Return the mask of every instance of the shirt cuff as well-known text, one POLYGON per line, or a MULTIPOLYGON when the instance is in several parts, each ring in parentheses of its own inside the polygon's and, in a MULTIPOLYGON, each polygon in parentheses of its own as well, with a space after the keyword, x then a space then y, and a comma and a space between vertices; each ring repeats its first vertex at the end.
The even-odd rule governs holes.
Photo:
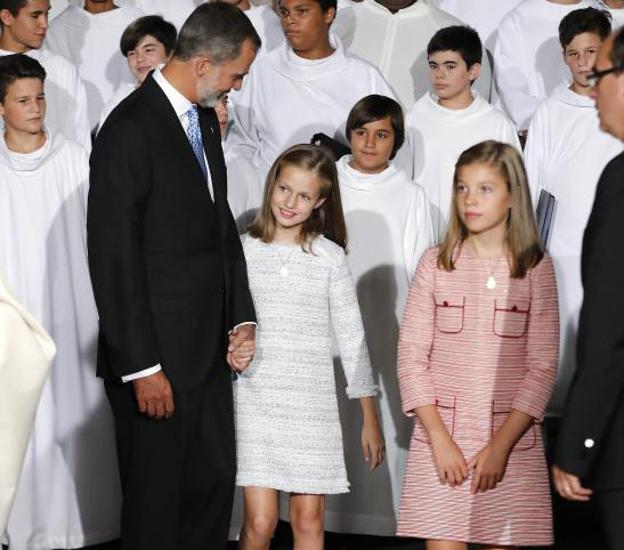
POLYGON ((237 324, 234 328, 233 326, 233 330, 235 330, 242 326, 246 325, 250 325, 257 326, 257 324, 258 323, 249 321, 250 322, 244 322, 237 324))
POLYGON ((158 364, 153 367, 134 373, 121 377, 123 384, 137 379, 144 378, 151 375, 156 373, 162 370, 160 364, 158 364))

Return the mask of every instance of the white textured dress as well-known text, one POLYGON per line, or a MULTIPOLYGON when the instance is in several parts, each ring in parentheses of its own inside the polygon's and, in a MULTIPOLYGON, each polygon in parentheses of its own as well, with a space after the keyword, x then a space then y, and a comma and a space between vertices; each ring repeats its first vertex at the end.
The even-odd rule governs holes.
POLYGON ((311 253, 304 252, 299 245, 268 244, 246 235, 243 240, 251 291, 256 309, 258 324, 255 358, 249 367, 234 383, 237 438, 237 485, 273 488, 281 491, 314 494, 331 494, 348 492, 349 485, 346 472, 333 363, 333 336, 337 344, 347 382, 347 394, 351 399, 376 395, 355 289, 342 248, 321 236, 312 242, 311 253))

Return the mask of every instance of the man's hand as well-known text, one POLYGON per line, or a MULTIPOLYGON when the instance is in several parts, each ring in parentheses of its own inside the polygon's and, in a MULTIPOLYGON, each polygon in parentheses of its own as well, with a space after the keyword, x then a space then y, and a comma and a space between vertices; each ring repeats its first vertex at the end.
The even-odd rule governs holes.
POLYGON ((555 465, 552 467, 553 481, 557 492, 564 498, 571 501, 580 501, 584 502, 589 501, 592 494, 592 490, 582 487, 579 477, 564 471, 555 465))
POLYGON ((172 388, 167 376, 161 371, 146 377, 133 380, 133 384, 138 406, 140 412, 155 420, 168 419, 173 415, 175 408, 172 388))
POLYGON ((256 327, 252 324, 245 324, 235 328, 229 332, 229 341, 227 357, 227 361, 231 368, 238 372, 244 371, 249 365, 255 353, 255 341, 256 327))

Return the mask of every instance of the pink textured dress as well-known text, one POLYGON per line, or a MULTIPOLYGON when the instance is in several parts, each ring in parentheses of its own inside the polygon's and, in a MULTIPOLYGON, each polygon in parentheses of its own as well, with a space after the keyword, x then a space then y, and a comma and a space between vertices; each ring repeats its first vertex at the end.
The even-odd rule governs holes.
POLYGON ((550 492, 540 424, 555 381, 559 344, 557 291, 552 263, 548 255, 522 279, 511 279, 505 260, 477 260, 465 247, 459 253, 453 272, 437 269, 437 248, 429 249, 422 257, 412 284, 400 332, 398 358, 398 375, 404 414, 410 414, 418 406, 435 404, 451 435, 468 461, 486 444, 504 421, 511 408, 527 413, 536 419, 511 452, 503 480, 494 490, 470 495, 471 478, 454 488, 439 482, 430 445, 425 430, 416 417, 404 481, 397 530, 397 535, 433 539, 451 540, 490 545, 547 545, 553 542, 550 492), (492 274, 496 280, 496 288, 488 289, 485 283, 492 274))

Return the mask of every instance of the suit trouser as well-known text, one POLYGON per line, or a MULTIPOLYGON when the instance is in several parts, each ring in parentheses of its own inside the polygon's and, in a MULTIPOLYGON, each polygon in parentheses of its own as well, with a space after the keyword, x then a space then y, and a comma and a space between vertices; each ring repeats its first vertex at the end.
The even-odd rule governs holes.
POLYGON ((224 365, 214 369, 202 386, 189 391, 179 392, 174 388, 175 413, 170 419, 161 421, 152 420, 138 412, 132 384, 106 383, 106 390, 115 418, 118 453, 123 493, 122 522, 122 550, 219 550, 226 547, 233 499, 236 465, 232 393, 230 373, 224 365))
POLYGON ((612 550, 620 550, 624 549, 624 488, 617 490, 606 490, 597 492, 597 497, 599 505, 601 518, 608 547, 612 550))

